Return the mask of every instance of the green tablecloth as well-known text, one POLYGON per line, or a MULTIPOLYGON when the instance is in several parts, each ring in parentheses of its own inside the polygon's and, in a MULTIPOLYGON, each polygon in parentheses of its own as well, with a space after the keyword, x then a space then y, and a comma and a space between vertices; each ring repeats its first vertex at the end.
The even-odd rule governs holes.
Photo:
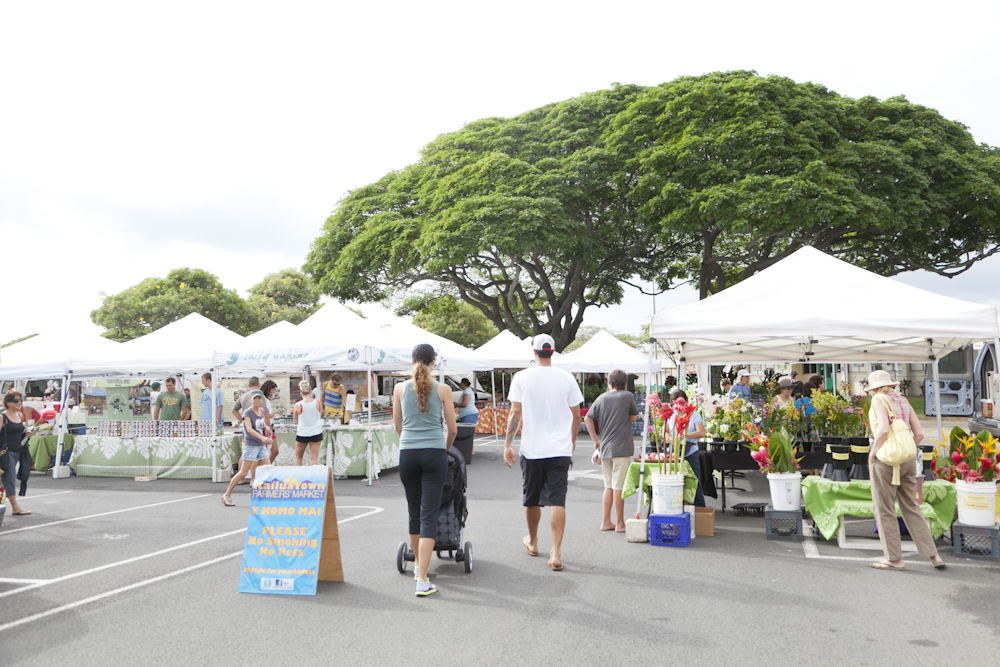
MULTIPOLYGON (((837 482, 816 476, 808 476, 801 483, 804 502, 817 527, 827 540, 831 539, 838 529, 840 516, 845 515, 869 518, 874 516, 870 480, 856 480, 849 482, 837 482)), ((923 493, 922 514, 931 520, 931 530, 935 540, 947 532, 953 521, 956 503, 956 492, 953 484, 943 480, 923 481, 923 493)))
MULTIPOLYGON (((693 504, 696 494, 698 480, 688 462, 684 461, 683 473, 684 477, 684 503, 693 504)), ((622 492, 622 498, 628 498, 636 492, 638 486, 640 473, 640 463, 632 462, 630 466, 622 492)), ((647 462, 643 479, 643 505, 647 505, 649 501, 649 493, 646 489, 652 485, 651 472, 659 472, 660 465, 647 462)))
MULTIPOLYGON (((29 439, 29 452, 33 461, 34 470, 41 471, 47 471, 51 458, 57 454, 58 435, 37 435, 29 439)), ((71 451, 74 447, 74 435, 67 433, 64 437, 64 452, 71 451)))
MULTIPOLYGON (((329 444, 333 443, 333 477, 340 479, 348 477, 366 477, 368 473, 367 440, 366 438, 367 426, 353 424, 338 426, 324 430, 318 461, 319 465, 326 465, 329 444)), ((392 426, 387 424, 375 424, 372 428, 372 434, 375 457, 373 463, 373 474, 377 476, 382 470, 399 467, 399 437, 392 426)), ((295 431, 284 432, 279 429, 277 435, 279 452, 274 465, 293 465, 295 448, 295 431)), ((233 436, 233 442, 237 452, 240 452, 240 436, 233 436)), ((303 457, 304 463, 309 464, 309 447, 306 447, 303 457)))
MULTIPOLYGON (((196 479, 212 477, 211 437, 178 438, 156 437, 114 437, 82 435, 76 437, 74 449, 69 464, 78 476, 123 477, 151 474, 164 478, 196 479)), ((238 440, 234 446, 230 439, 221 438, 220 465, 224 468, 237 461, 240 453, 238 440)))

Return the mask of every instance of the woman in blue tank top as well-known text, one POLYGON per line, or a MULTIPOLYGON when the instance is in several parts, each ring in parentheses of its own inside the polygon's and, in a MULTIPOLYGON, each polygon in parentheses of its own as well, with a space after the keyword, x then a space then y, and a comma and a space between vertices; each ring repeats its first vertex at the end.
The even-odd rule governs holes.
POLYGON ((437 523, 443 488, 447 472, 447 454, 457 434, 457 429, 450 388, 433 380, 431 374, 435 358, 433 346, 422 344, 412 349, 413 378, 395 387, 393 394, 393 422, 400 439, 399 476, 404 487, 408 508, 410 541, 416 558, 415 575, 417 596, 426 596, 436 592, 436 587, 429 582, 428 568, 436 539, 437 523))

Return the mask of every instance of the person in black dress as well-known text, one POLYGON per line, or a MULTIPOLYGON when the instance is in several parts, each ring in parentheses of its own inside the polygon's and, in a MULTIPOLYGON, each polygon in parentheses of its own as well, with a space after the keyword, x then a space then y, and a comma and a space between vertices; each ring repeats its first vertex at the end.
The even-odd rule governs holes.
POLYGON ((23 396, 17 390, 10 390, 3 396, 4 409, 0 434, 0 451, 6 450, 5 454, 0 458, 0 468, 3 468, 2 480, 5 494, 10 503, 13 515, 24 516, 32 513, 20 507, 16 499, 16 487, 15 468, 20 457, 25 429, 22 411, 23 396))

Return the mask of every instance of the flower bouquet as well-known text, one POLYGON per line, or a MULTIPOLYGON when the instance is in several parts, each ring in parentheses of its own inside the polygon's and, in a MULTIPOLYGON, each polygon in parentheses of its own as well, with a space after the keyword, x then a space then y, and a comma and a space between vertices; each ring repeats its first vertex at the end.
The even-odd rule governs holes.
POLYGON ((784 428, 774 432, 769 436, 764 433, 756 426, 748 424, 742 432, 747 441, 742 444, 751 450, 751 456, 758 465, 761 472, 768 473, 793 473, 799 471, 799 460, 794 457, 793 439, 784 428))
POLYGON ((935 476, 953 482, 958 496, 958 519, 962 524, 992 528, 995 524, 998 453, 997 440, 987 430, 972 436, 955 426, 950 433, 946 443, 936 443, 946 448, 947 456, 939 466, 940 450, 935 454, 934 465, 935 476))

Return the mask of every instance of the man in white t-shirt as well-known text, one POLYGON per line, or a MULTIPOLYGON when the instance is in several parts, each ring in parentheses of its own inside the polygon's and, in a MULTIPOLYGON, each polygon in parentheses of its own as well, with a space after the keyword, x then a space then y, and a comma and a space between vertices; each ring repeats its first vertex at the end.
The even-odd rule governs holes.
POLYGON ((511 405, 505 441, 504 461, 511 468, 515 459, 511 441, 524 421, 520 443, 520 460, 523 482, 523 500, 529 533, 522 541, 530 556, 538 556, 538 528, 542 506, 549 506, 553 544, 548 563, 553 571, 562 571, 561 545, 565 524, 565 502, 568 483, 568 472, 572 462, 580 420, 580 404, 585 400, 572 374, 551 366, 551 357, 555 350, 553 337, 539 333, 532 342, 537 365, 514 374, 508 395, 511 405))

